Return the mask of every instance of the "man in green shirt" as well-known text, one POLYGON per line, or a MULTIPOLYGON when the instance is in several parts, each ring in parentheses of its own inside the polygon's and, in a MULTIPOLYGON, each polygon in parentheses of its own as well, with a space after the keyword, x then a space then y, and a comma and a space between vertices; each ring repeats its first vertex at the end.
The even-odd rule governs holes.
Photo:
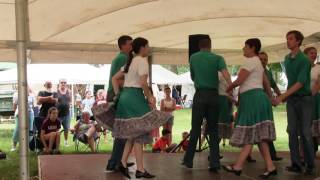
POLYGON ((219 84, 218 71, 221 71, 229 86, 231 84, 231 80, 224 61, 224 58, 211 52, 211 38, 204 38, 199 41, 199 45, 200 51, 193 54, 190 58, 190 67, 191 77, 194 82, 196 92, 194 96, 192 110, 192 127, 190 133, 190 141, 186 152, 183 161, 183 165, 189 168, 193 168, 193 160, 195 152, 197 142, 201 134, 201 127, 204 117, 207 122, 206 132, 209 136, 210 158, 209 171, 217 172, 220 167, 219 156, 218 122, 218 116, 219 112, 218 107, 218 86, 219 84))
MULTIPOLYGON (((271 71, 267 68, 268 62, 268 57, 267 53, 263 52, 260 52, 259 55, 260 60, 264 68, 266 76, 267 76, 271 87, 277 95, 278 96, 282 95, 274 79, 271 71)), ((277 156, 276 150, 274 145, 273 141, 271 141, 267 144, 269 145, 269 150, 271 158, 274 161, 281 161, 283 158, 277 156)))
POLYGON ((299 135, 302 144, 304 155, 304 160, 306 167, 304 173, 308 175, 313 174, 314 164, 314 156, 313 143, 311 131, 312 119, 313 102, 310 84, 311 74, 310 76, 311 69, 311 65, 308 59, 300 49, 300 47, 304 38, 301 32, 297 31, 291 31, 286 34, 287 41, 287 45, 291 52, 285 57, 284 65, 288 81, 287 91, 281 95, 276 100, 277 104, 287 99, 287 113, 288 125, 287 130, 289 137, 289 145, 291 160, 291 166, 287 167, 286 170, 292 172, 301 173, 303 169, 299 149, 299 135))
MULTIPOLYGON (((112 62, 110 71, 109 84, 108 90, 107 93, 107 101, 109 102, 113 101, 114 96, 115 94, 113 88, 111 79, 127 62, 127 60, 132 50, 132 38, 129 36, 123 35, 125 36, 121 36, 118 40, 118 46, 120 50, 119 54, 118 54, 112 62)), ((112 152, 111 157, 108 162, 106 169, 108 171, 113 171, 117 170, 121 160, 124 148, 126 141, 125 139, 121 139, 115 138, 112 152)), ((133 163, 128 163, 127 165, 128 167, 134 165, 133 163)))

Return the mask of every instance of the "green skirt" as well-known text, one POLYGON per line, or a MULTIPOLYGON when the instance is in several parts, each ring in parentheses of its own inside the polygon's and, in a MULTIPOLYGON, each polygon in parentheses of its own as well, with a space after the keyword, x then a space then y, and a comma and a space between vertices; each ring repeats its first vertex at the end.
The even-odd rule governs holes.
POLYGON ((218 126, 219 138, 224 139, 228 139, 231 137, 232 131, 231 122, 232 124, 232 104, 227 96, 225 96, 219 95, 219 117, 218 126))
POLYGON ((314 109, 312 129, 312 133, 313 137, 317 137, 320 138, 320 93, 319 93, 314 96, 314 109))
POLYGON ((172 115, 156 110, 151 110, 141 88, 123 88, 120 94, 119 100, 117 104, 115 121, 113 127, 113 136, 117 138, 132 140, 139 143, 152 143, 152 139, 151 132, 152 130, 161 126, 165 124, 168 120, 172 118, 172 115))
POLYGON ((240 102, 238 110, 238 114, 232 136, 230 140, 230 144, 234 146, 241 147, 248 144, 256 144, 260 143, 264 141, 274 141, 276 138, 276 134, 273 119, 272 105, 269 99, 265 93, 262 89, 253 89, 240 94, 240 102))

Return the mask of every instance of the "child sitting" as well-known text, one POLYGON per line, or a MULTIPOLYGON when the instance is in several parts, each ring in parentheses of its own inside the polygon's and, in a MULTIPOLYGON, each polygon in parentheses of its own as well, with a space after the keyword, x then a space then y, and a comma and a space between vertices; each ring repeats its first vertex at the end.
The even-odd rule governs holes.
POLYGON ((189 143, 189 133, 187 132, 183 132, 182 135, 182 142, 180 143, 182 143, 178 150, 178 152, 182 152, 187 150, 189 143))
POLYGON ((44 121, 41 128, 41 133, 40 137, 41 141, 42 142, 44 147, 44 151, 43 154, 61 154, 60 150, 59 152, 60 138, 60 134, 59 130, 61 127, 60 121, 58 119, 58 109, 55 107, 51 107, 48 111, 48 117, 44 121), (55 151, 53 151, 53 148, 55 144, 55 151))
POLYGON ((168 152, 168 153, 177 145, 175 144, 169 145, 169 139, 171 135, 171 132, 169 130, 165 129, 163 129, 162 132, 162 137, 156 141, 157 142, 153 145, 152 152, 155 153, 168 152))

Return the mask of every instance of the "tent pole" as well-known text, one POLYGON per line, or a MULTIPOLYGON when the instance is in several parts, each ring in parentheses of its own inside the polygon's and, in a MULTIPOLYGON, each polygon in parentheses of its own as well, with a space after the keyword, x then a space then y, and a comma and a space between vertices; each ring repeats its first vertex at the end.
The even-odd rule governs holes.
POLYGON ((149 86, 152 87, 152 70, 153 58, 151 54, 149 57, 148 55, 148 59, 149 71, 149 86))
POLYGON ((19 121, 19 133, 20 139, 19 143, 20 153, 20 180, 28 180, 29 175, 28 158, 28 124, 27 126, 29 120, 28 113, 27 100, 28 96, 27 87, 27 70, 26 66, 27 64, 27 60, 26 43, 28 39, 27 34, 28 33, 27 26, 28 28, 27 10, 28 0, 15 0, 15 6, 16 28, 16 41, 17 59, 18 89, 18 93, 19 115, 18 113, 19 121))
POLYGON ((72 105, 71 109, 72 117, 71 115, 72 119, 75 119, 75 111, 74 113, 75 108, 75 104, 74 91, 74 85, 76 84, 72 84, 71 86, 72 96, 72 101, 71 105, 72 103, 71 107, 72 105))

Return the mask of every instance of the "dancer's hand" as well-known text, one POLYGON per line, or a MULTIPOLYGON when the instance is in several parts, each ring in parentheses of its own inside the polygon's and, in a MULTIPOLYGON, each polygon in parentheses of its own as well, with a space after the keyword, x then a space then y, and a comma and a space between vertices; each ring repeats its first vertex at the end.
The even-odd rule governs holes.
POLYGON ((282 104, 283 98, 281 95, 279 96, 273 100, 272 104, 276 106, 280 104, 281 102, 282 104))
POLYGON ((227 93, 231 95, 232 95, 234 87, 232 83, 231 85, 228 86, 226 90, 227 93))

